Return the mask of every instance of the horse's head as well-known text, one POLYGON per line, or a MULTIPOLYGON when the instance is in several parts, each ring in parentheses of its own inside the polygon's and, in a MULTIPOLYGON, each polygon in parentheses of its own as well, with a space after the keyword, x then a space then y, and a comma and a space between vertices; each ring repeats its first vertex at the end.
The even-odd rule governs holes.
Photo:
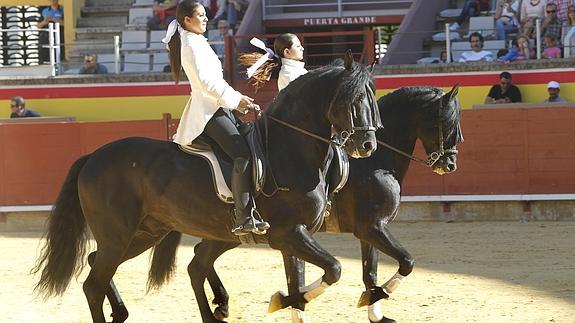
POLYGON ((463 137, 460 124, 461 110, 459 103, 456 97, 459 88, 457 84, 449 92, 444 94, 437 99, 430 101, 431 107, 427 108, 426 117, 427 126, 419 127, 418 136, 422 142, 428 156, 427 162, 434 172, 440 175, 450 173, 455 171, 457 167, 457 152, 456 145, 463 141, 463 137))
POLYGON ((376 150, 377 146, 375 131, 381 127, 381 123, 378 106, 375 97, 373 80, 370 71, 364 66, 354 61, 353 56, 349 50, 344 59, 344 70, 339 81, 328 110, 328 119, 336 133, 338 141, 343 144, 344 149, 351 157, 358 158, 363 158, 368 157, 376 150))

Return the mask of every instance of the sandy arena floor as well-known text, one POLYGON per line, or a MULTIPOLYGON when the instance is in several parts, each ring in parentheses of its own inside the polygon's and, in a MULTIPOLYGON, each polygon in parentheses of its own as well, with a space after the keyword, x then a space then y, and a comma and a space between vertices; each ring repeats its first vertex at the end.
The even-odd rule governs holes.
MULTIPOLYGON (((575 222, 533 222, 527 223, 494 222, 490 223, 401 223, 392 225, 391 230, 416 259, 416 269, 389 300, 383 301, 384 313, 400 322, 575 322, 575 222)), ((62 298, 55 298, 44 302, 33 295, 32 287, 37 278, 28 274, 37 256, 40 232, 2 232, 0 223, 1 276, 0 283, 0 322, 91 322, 90 315, 81 287, 88 271, 83 272, 62 298)), ((272 314, 266 313, 270 296, 277 290, 286 290, 280 253, 265 246, 250 246, 236 249, 224 254, 217 263, 217 269, 230 294, 231 316, 228 322, 289 322, 289 311, 285 310, 272 314), (234 277, 243 277, 239 282, 234 281, 234 277)), ((146 295, 145 288, 148 266, 147 253, 122 265, 114 278, 131 315, 127 322, 201 322, 186 270, 187 264, 192 257, 195 239, 186 238, 179 250, 177 277, 159 291, 146 295)), ((314 322, 368 322, 365 308, 358 309, 355 305, 363 289, 359 244, 352 235, 319 234, 317 239, 343 263, 343 274, 341 280, 308 306, 306 311, 314 322)), ((397 265, 388 257, 380 256, 379 281, 383 282, 397 270, 397 265)), ((308 265, 307 279, 309 283, 323 274, 317 268, 308 265)))

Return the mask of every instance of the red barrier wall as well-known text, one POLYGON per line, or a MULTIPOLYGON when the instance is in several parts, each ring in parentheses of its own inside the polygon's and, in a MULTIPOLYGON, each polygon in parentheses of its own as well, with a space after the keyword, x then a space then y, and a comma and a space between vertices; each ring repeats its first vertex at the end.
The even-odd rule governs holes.
MULTIPOLYGON (((575 193, 575 108, 501 108, 503 109, 463 110, 462 125, 465 142, 459 146, 458 169, 454 174, 443 176, 434 175, 428 168, 412 163, 403 190, 403 195, 502 194, 575 193)), ((83 155, 110 141, 130 136, 143 136, 162 139, 170 138, 178 122, 165 117, 164 120, 150 121, 86 122, 66 122, 37 124, 0 124, 0 205, 37 205, 52 204, 72 162, 83 155)), ((417 156, 424 156, 423 150, 418 145, 417 156)))
POLYGON ((130 136, 141 136, 162 139, 168 138, 167 117, 162 120, 137 121, 98 122, 21 123, 0 124, 0 205, 35 205, 52 204, 71 165, 78 157, 91 152, 108 142, 130 136))
MULTIPOLYGON (((459 146, 458 169, 454 174, 440 177, 433 174, 426 168, 412 164, 404 186, 404 195, 478 194, 532 194, 575 193, 575 108, 549 108, 514 108, 467 110, 463 111, 462 126, 465 142, 459 146)), ((422 149, 418 149, 418 155, 424 155, 422 149)))

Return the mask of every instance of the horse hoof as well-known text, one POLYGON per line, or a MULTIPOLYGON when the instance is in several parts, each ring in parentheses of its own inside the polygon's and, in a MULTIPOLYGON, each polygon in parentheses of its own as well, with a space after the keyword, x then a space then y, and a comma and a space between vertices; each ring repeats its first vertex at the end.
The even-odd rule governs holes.
POLYGON ((219 306, 215 308, 213 313, 216 318, 217 319, 222 321, 229 316, 229 313, 227 307, 225 309, 223 306, 219 306))
POLYGON ((268 309, 268 313, 272 313, 276 311, 280 310, 286 307, 283 303, 285 303, 283 301, 287 296, 284 292, 280 291, 279 291, 272 295, 268 309))
POLYGON ((112 323, 121 323, 127 320, 129 314, 125 306, 121 306, 118 310, 118 311, 112 313, 111 315, 113 319, 112 323))
POLYGON ((388 318, 384 316, 382 319, 376 322, 370 320, 370 323, 397 323, 397 321, 393 319, 389 318, 388 318))

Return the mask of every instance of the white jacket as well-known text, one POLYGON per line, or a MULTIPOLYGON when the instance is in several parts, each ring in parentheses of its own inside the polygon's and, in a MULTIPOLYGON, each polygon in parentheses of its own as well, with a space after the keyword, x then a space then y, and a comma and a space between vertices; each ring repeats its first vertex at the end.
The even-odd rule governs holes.
POLYGON ((281 58, 282 65, 279 73, 278 80, 278 90, 280 91, 288 85, 292 81, 296 79, 300 76, 306 74, 308 71, 304 67, 305 63, 303 62, 285 58, 281 58))
POLYGON ((242 94, 234 89, 224 80, 222 66, 220 61, 204 36, 183 30, 180 34, 181 40, 181 63, 190 83, 191 89, 191 96, 185 107, 176 133, 173 141, 181 145, 188 145, 203 132, 206 124, 220 107, 232 110, 238 107, 242 94))

